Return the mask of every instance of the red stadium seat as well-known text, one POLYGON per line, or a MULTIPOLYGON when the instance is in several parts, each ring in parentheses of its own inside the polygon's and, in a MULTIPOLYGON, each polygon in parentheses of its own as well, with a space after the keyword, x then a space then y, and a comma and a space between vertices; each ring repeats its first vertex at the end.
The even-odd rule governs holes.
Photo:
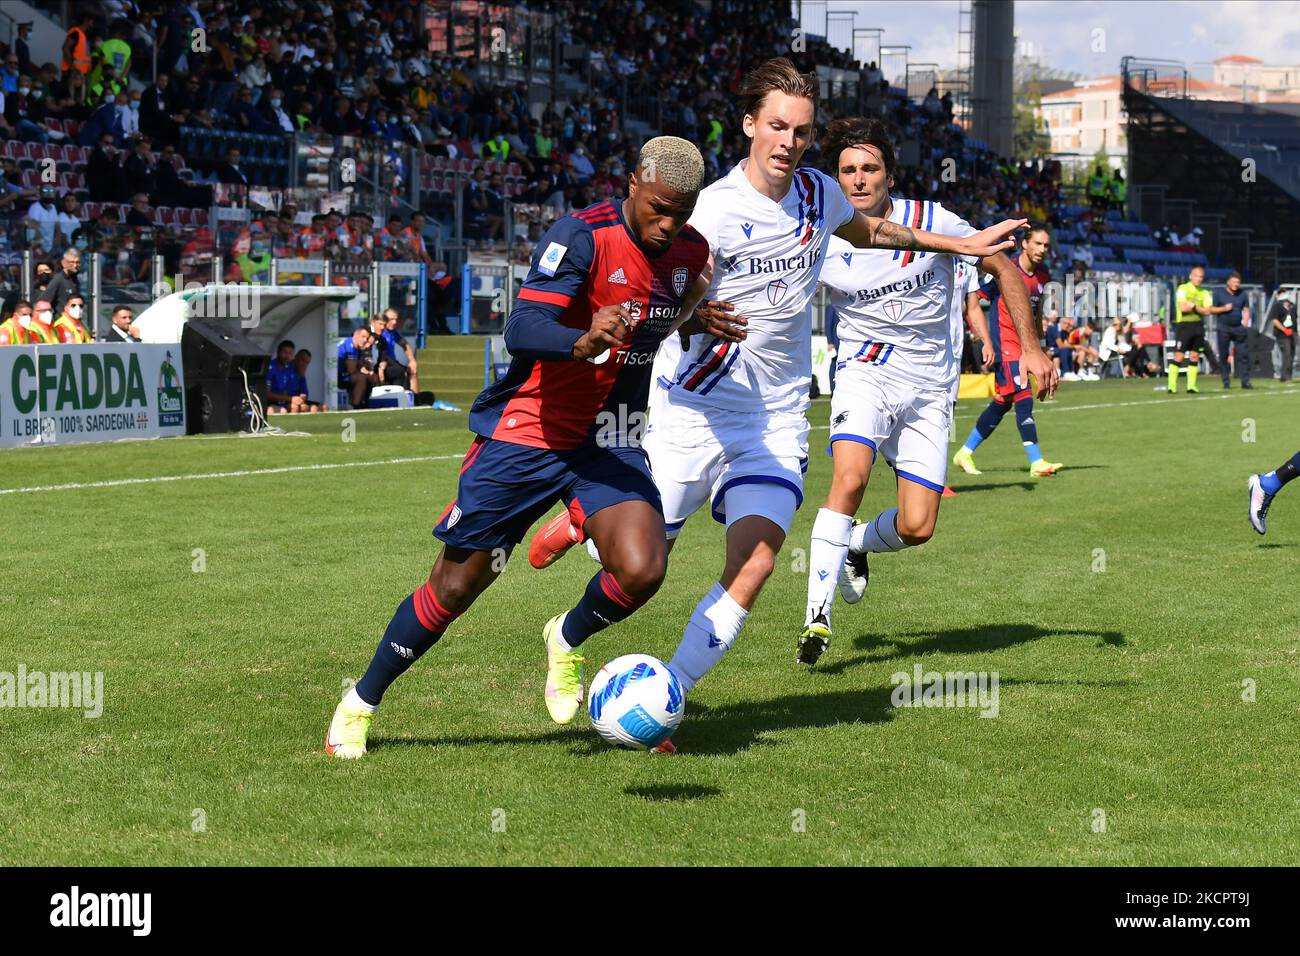
POLYGON ((21 175, 22 186, 25 188, 37 188, 41 185, 40 174, 37 170, 32 168, 22 170, 21 175))
POLYGON ((64 122, 61 118, 53 117, 47 117, 43 123, 50 132, 64 133, 64 122))
POLYGON ((208 210, 199 208, 192 210, 194 225, 206 227, 209 221, 208 210))
POLYGON ((76 138, 81 126, 81 122, 74 119, 65 119, 64 130, 65 134, 71 138, 76 138))
POLYGON ((509 175, 518 177, 521 173, 521 167, 519 163, 515 162, 510 162, 508 165, 508 169, 509 175))
POLYGON ((93 220, 98 219, 101 211, 101 207, 99 203, 95 202, 85 202, 82 207, 82 212, 86 220, 93 220))

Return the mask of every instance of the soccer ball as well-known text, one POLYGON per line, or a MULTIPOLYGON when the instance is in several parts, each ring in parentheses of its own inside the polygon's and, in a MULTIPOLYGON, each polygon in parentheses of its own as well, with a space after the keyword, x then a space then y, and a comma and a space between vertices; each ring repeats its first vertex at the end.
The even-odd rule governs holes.
POLYGON ((652 748, 670 736, 679 725, 684 715, 684 692, 677 678, 662 661, 649 655, 629 654, 614 659, 601 668, 590 685, 588 710, 594 727, 604 739, 615 746, 627 749, 644 750, 652 748))

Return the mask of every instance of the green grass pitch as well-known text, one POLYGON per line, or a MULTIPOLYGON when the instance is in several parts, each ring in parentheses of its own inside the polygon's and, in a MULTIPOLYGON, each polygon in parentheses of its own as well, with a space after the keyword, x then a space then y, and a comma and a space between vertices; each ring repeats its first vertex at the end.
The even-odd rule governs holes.
MULTIPOLYGON (((1296 571, 1300 545, 1300 490, 1281 494, 1263 540, 1246 523, 1246 475, 1277 466, 1300 445, 1300 391, 1263 381, 1255 393, 1223 392, 1210 380, 1199 397, 1154 393, 1151 382, 1069 385, 1036 415, 1045 452, 1068 466, 1058 478, 1031 480, 1012 419, 976 455, 984 476, 954 475, 934 541, 914 551, 876 557, 866 601, 836 608, 834 643, 813 674, 792 664, 807 583, 801 554, 829 477, 825 400, 814 404, 809 492, 776 571, 734 650, 689 698, 676 758, 612 750, 591 731, 584 713, 567 729, 551 725, 543 705, 542 623, 574 602, 594 566, 579 550, 546 572, 531 570, 521 549, 496 585, 388 694, 364 761, 327 760, 322 738, 345 679, 360 676, 395 605, 424 578, 437 551, 429 530, 454 491, 459 459, 470 442, 463 415, 422 411, 355 414, 355 441, 342 441, 345 415, 295 418, 305 437, 189 439, 0 451, 0 489, 47 488, 0 495, 0 671, 102 671, 105 709, 96 720, 67 709, 0 709, 0 864, 1300 864, 1296 571), (996 719, 969 708, 893 708, 891 674, 922 669, 998 672, 1001 691, 996 719), (319 466, 323 468, 66 489, 49 485, 319 466)), ((690 610, 722 570, 722 529, 702 513, 686 525, 660 594, 631 620, 588 642, 588 679, 605 660, 633 651, 670 657, 690 610)), ((894 478, 882 464, 862 509, 869 516, 894 499, 894 478)), ((984 402, 962 401, 957 426, 963 438, 984 402)))

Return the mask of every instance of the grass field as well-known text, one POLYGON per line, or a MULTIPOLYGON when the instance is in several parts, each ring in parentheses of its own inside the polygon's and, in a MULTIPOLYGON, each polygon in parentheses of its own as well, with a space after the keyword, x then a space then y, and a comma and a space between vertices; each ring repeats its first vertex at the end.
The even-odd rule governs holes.
MULTIPOLYGON (((1151 383, 1073 384, 1036 415, 1045 452, 1069 467, 1056 479, 1030 480, 1012 420, 976 455, 984 476, 956 475, 931 544, 874 560, 867 600, 836 609, 834 644, 813 674, 792 664, 806 586, 801 553, 828 480, 824 401, 816 403, 807 499, 778 568, 734 650, 690 697, 675 759, 612 750, 580 718, 568 729, 551 725, 543 706, 541 624, 574 601, 594 567, 581 552, 540 573, 518 552, 497 584, 388 694, 366 760, 344 764, 325 758, 321 740, 345 679, 360 676, 395 605, 423 579, 436 552, 429 530, 450 497, 468 436, 462 415, 422 411, 355 414, 355 442, 342 441, 344 415, 295 419, 309 437, 184 439, 0 452, 0 490, 140 478, 133 484, 0 493, 0 671, 102 671, 103 716, 62 709, 0 709, 0 864, 1300 864, 1296 571, 1300 490, 1279 496, 1266 540, 1247 526, 1245 477, 1278 465, 1300 445, 1300 388, 1221 393, 1212 378, 1199 398, 1153 392, 1151 383), (891 674, 922 669, 998 672, 999 716, 983 720, 976 709, 891 707, 891 674), (154 477, 303 468, 159 483, 154 477)), ((700 514, 684 530, 660 594, 631 620, 588 642, 588 677, 605 660, 634 650, 669 658, 691 608, 721 570, 722 528, 700 514)), ((862 510, 872 515, 894 497, 892 477, 882 465, 862 510)), ((957 412, 963 437, 984 403, 970 401, 957 412)))

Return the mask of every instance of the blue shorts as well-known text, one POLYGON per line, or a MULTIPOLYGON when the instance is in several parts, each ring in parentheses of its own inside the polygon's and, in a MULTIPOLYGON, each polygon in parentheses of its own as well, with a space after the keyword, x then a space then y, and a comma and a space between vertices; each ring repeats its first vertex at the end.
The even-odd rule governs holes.
POLYGON ((456 498, 447 506, 432 533, 447 545, 461 549, 489 551, 500 547, 509 548, 519 543, 531 526, 561 500, 568 507, 574 524, 580 527, 586 518, 607 507, 629 500, 646 501, 662 514, 660 495, 651 475, 646 454, 640 447, 600 447, 592 441, 567 452, 521 445, 478 436, 462 463, 456 498))
POLYGON ((996 399, 1004 404, 1020 400, 1033 394, 1027 383, 1020 385, 1020 364, 1018 358, 1009 360, 998 354, 994 366, 996 399))

